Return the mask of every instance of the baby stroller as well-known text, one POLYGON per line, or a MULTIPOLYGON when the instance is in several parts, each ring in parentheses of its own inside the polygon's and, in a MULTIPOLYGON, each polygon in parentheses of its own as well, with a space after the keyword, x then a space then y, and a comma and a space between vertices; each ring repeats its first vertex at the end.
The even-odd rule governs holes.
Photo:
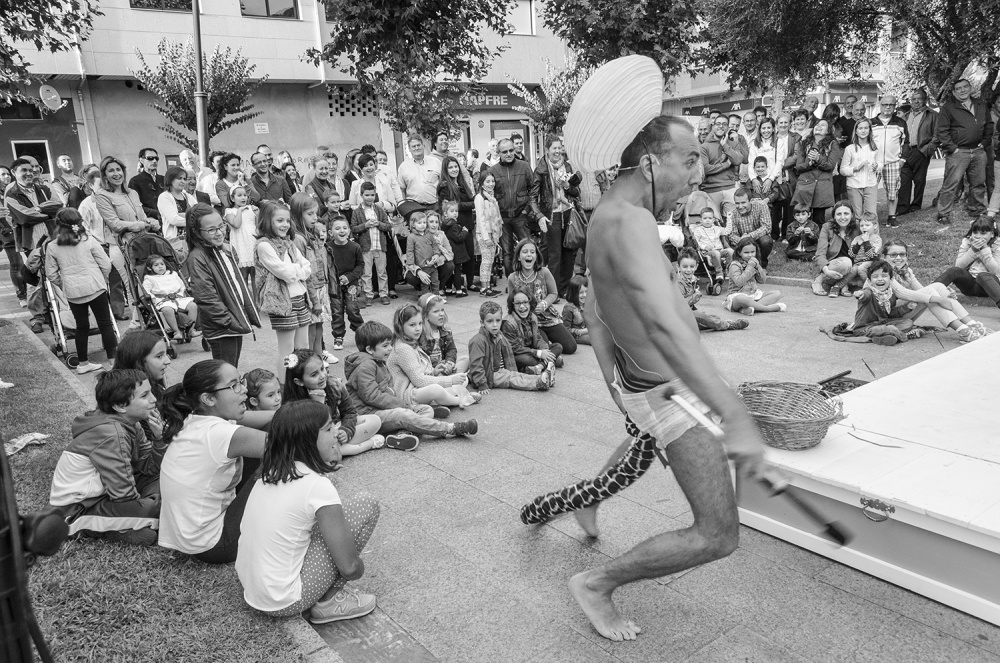
POLYGON ((684 226, 683 231, 685 235, 685 246, 690 247, 694 251, 698 258, 698 268, 695 273, 699 278, 703 277, 708 279, 708 283, 707 290, 708 294, 716 296, 721 294, 723 283, 726 277, 724 273, 716 273, 716 269, 702 253, 697 241, 693 235, 689 226, 684 226))
MULTIPOLYGON (((154 305, 151 295, 145 290, 142 284, 145 274, 147 260, 152 254, 161 256, 169 269, 180 273, 183 262, 169 241, 159 235, 142 231, 126 240, 121 248, 136 297, 136 304, 146 328, 156 330, 162 335, 168 354, 172 358, 176 358, 177 354, 174 344, 175 340, 179 343, 189 343, 191 338, 189 329, 185 329, 181 339, 174 339, 164 318, 154 305)), ((207 352, 210 348, 207 341, 202 338, 202 349, 207 352)))
MULTIPOLYGON (((53 284, 47 277, 44 267, 48 239, 43 237, 29 261, 38 266, 37 273, 44 294, 49 321, 55 340, 50 349, 54 354, 66 363, 69 368, 76 368, 79 364, 79 358, 68 342, 76 332, 75 319, 69 309, 69 303, 61 289, 53 284)), ((89 335, 98 335, 100 330, 92 314, 89 335)), ((117 325, 112 325, 117 339, 120 340, 120 333, 117 325)), ((109 310, 110 308, 110 292, 109 294, 109 310)))

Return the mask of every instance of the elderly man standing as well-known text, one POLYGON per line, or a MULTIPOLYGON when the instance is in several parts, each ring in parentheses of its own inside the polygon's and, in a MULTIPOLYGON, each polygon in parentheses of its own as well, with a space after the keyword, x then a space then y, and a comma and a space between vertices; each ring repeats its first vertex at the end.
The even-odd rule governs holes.
POLYGON ((725 216, 734 204, 733 197, 739 178, 739 169, 748 157, 749 151, 736 130, 731 130, 728 118, 724 115, 720 115, 714 120, 712 133, 700 147, 701 159, 704 169, 705 178, 700 189, 708 194, 716 208, 725 216))
POLYGON ((505 274, 513 272, 515 236, 518 241, 529 236, 528 223, 531 212, 529 202, 534 175, 532 168, 524 161, 516 159, 514 143, 509 139, 503 139, 498 146, 501 161, 486 171, 494 176, 496 183, 494 193, 500 209, 503 224, 501 244, 505 274))
POLYGON ((867 119, 867 109, 865 103, 862 101, 858 101, 853 105, 852 112, 852 118, 856 123, 862 119, 867 119))
POLYGON ((809 125, 810 128, 814 127, 820 118, 816 114, 819 104, 819 99, 815 96, 807 96, 803 104, 803 108, 807 110, 810 114, 809 125))
POLYGON ((898 198, 897 215, 903 215, 921 209, 929 163, 937 147, 935 135, 937 126, 937 113, 927 106, 927 94, 921 87, 911 92, 909 98, 911 109, 905 116, 908 132, 908 141, 904 148, 905 159, 900 176, 900 190, 898 198))
POLYGON ((888 203, 888 216, 886 224, 890 227, 898 227, 896 215, 900 182, 900 172, 902 167, 904 146, 909 144, 907 124, 895 114, 896 98, 890 94, 880 98, 880 112, 872 121, 872 136, 876 149, 876 159, 880 166, 879 179, 886 192, 888 203))
POLYGON ((968 79, 960 79, 953 88, 953 99, 942 105, 938 117, 936 132, 936 139, 946 155, 944 181, 938 197, 938 224, 950 224, 950 215, 955 202, 956 192, 961 184, 964 176, 968 176, 970 190, 966 203, 969 213, 974 216, 981 214, 987 208, 985 179, 986 175, 986 153, 984 146, 992 139, 994 128, 992 116, 985 103, 980 100, 971 98, 972 87, 968 79))

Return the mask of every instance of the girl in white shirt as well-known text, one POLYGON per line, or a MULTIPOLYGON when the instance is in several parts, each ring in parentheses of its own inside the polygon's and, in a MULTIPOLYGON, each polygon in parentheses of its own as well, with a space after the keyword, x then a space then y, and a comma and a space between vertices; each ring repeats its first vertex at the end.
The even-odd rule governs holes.
POLYGON ((375 596, 360 593, 346 586, 347 581, 361 578, 365 569, 360 555, 377 524, 380 511, 378 503, 365 493, 342 501, 332 481, 323 474, 331 472, 342 456, 337 439, 338 428, 326 406, 311 400, 301 400, 284 404, 274 416, 261 466, 261 475, 247 502, 241 528, 240 546, 236 561, 236 571, 244 589, 244 599, 252 607, 274 617, 293 616, 309 608, 312 623, 323 623, 360 617, 371 612, 376 606, 375 596))
POLYGON ((847 196, 854 218, 860 219, 867 215, 876 216, 877 198, 877 177, 879 170, 875 145, 872 138, 872 129, 871 120, 861 119, 855 125, 852 141, 845 150, 841 163, 840 173, 846 177, 847 196))
POLYGON ((163 440, 167 444, 160 470, 161 506, 159 545, 193 556, 206 563, 225 564, 235 561, 240 534, 240 524, 247 499, 254 485, 253 474, 264 452, 266 436, 261 430, 270 422, 274 412, 246 411, 247 388, 235 366, 216 360, 205 360, 195 364, 185 372, 182 382, 165 390, 160 408, 164 423, 163 440))

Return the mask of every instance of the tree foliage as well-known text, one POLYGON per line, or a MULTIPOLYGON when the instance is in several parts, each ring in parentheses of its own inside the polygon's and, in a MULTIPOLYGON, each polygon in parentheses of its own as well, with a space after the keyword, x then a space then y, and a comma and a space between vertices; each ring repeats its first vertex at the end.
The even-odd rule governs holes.
POLYGON ((546 0, 544 7, 544 23, 575 51, 580 62, 585 65, 598 66, 609 60, 632 54, 646 55, 657 61, 668 80, 687 70, 691 70, 693 50, 697 41, 698 12, 694 0, 636 0, 630 3, 619 0, 546 0))
POLYGON ((97 8, 97 2, 90 0, 63 0, 57 3, 46 0, 0 0, 0 106, 9 106, 16 102, 38 102, 24 92, 24 86, 40 79, 29 72, 31 64, 18 49, 18 45, 31 44, 39 51, 48 50, 52 52, 66 51, 73 47, 77 38, 84 39, 90 34, 94 17, 101 15, 97 8))
MULTIPOLYGON (((186 43, 162 40, 158 44, 159 63, 153 69, 138 48, 136 52, 142 66, 132 72, 145 88, 160 98, 161 103, 149 104, 176 126, 166 125, 159 127, 169 138, 193 151, 198 152, 197 123, 194 94, 195 88, 195 51, 190 38, 186 43), (186 134, 183 129, 194 135, 186 134)), ((237 51, 216 46, 210 57, 203 54, 203 84, 207 94, 207 127, 209 140, 228 128, 248 121, 262 113, 254 112, 250 99, 254 91, 268 79, 267 75, 254 81, 253 75, 256 67, 237 51)))
POLYGON ((594 70, 592 66, 581 64, 575 56, 571 56, 564 67, 558 68, 546 57, 546 74, 542 79, 540 85, 541 92, 528 90, 526 86, 508 73, 507 77, 512 81, 508 86, 512 93, 525 99, 526 105, 512 107, 516 111, 525 114, 543 134, 561 134, 568 112, 573 100, 580 88, 594 70))
POLYGON ((511 29, 507 17, 515 5, 515 0, 495 0, 491 2, 470 2, 466 0, 386 0, 379 2, 364 0, 326 0, 328 15, 335 18, 330 41, 320 50, 311 48, 305 56, 315 63, 326 62, 336 69, 346 65, 345 73, 356 79, 360 93, 375 95, 381 118, 398 130, 427 132, 430 121, 443 130, 453 125, 460 110, 457 91, 462 81, 477 81, 485 77, 493 60, 503 48, 488 46, 480 36, 487 28, 505 36, 511 29), (438 91, 435 83, 448 84, 438 91))

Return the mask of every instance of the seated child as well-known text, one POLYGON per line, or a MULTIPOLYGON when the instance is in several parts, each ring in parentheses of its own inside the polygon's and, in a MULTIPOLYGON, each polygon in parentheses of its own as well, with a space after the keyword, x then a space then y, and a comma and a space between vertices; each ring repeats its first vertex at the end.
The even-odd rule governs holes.
POLYGON ((778 301, 781 295, 779 291, 763 292, 757 285, 765 283, 766 271, 760 264, 756 257, 756 245, 753 239, 745 237, 738 242, 734 259, 729 268, 730 289, 725 302, 725 309, 751 316, 757 311, 764 312, 786 311, 787 305, 778 301))
POLYGON ((698 278, 695 274, 698 262, 697 257, 691 248, 683 248, 680 253, 678 261, 679 277, 682 293, 694 314, 699 330, 710 330, 721 331, 747 328, 750 323, 746 320, 734 320, 724 321, 718 316, 697 309, 696 304, 702 296, 698 278))
POLYGON ((853 262, 857 274, 863 279, 867 279, 870 265, 879 256, 882 246, 882 241, 877 231, 877 225, 869 215, 862 217, 859 223, 860 234, 852 240, 848 250, 848 255, 853 262))
POLYGON ((247 390, 247 409, 257 411, 275 411, 280 408, 282 401, 282 388, 277 376, 271 371, 261 368, 256 368, 244 374, 242 380, 247 390))
POLYGON ((60 456, 51 483, 50 504, 62 508, 71 535, 82 532, 89 536, 135 545, 151 546, 156 544, 160 510, 159 467, 162 451, 156 453, 139 424, 148 419, 157 402, 145 372, 132 369, 114 369, 98 375, 95 392, 97 409, 77 417, 72 424, 72 440, 60 456))
POLYGON ((393 351, 393 331, 380 322, 370 321, 360 326, 355 335, 355 341, 359 351, 346 357, 344 367, 347 390, 359 414, 377 416, 382 422, 379 432, 385 435, 386 446, 393 449, 416 450, 419 440, 414 433, 431 437, 460 436, 474 435, 479 429, 475 419, 461 422, 449 423, 438 421, 435 416, 446 417, 451 412, 445 407, 433 407, 427 404, 415 403, 409 404, 394 392, 391 374, 385 363, 393 351))
POLYGON ((317 403, 306 400, 285 405, 274 415, 267 438, 267 447, 261 462, 261 475, 249 493, 240 525, 240 538, 235 567, 248 605, 270 616, 281 617, 295 616, 308 609, 310 622, 319 623, 356 618, 370 613, 376 606, 376 597, 358 592, 346 586, 347 581, 361 578, 365 567, 360 555, 376 525, 380 512, 378 503, 365 493, 342 499, 330 479, 325 476, 341 458, 341 449, 338 445, 339 428, 328 410, 317 403))
POLYGON ((469 374, 470 384, 482 394, 488 393, 489 389, 509 388, 519 390, 548 390, 554 378, 554 366, 549 365, 543 374, 531 377, 518 371, 516 361, 511 344, 501 331, 502 309, 495 301, 486 301, 480 308, 480 317, 482 325, 479 331, 469 342, 469 374))
POLYGON ((715 271, 715 279, 718 284, 724 280, 725 265, 732 260, 733 250, 726 247, 726 232, 724 228, 716 224, 715 212, 711 207, 705 207, 701 213, 701 224, 692 226, 691 230, 694 239, 702 256, 711 263, 715 271))
POLYGON ((752 164, 755 176, 749 179, 748 184, 751 200, 758 199, 764 201, 767 205, 769 209, 776 200, 778 196, 778 192, 772 179, 767 178, 768 164, 766 157, 757 156, 752 164))
POLYGON ((429 231, 427 214, 422 212, 414 212, 410 218, 410 234, 407 239, 406 260, 406 268, 411 274, 418 275, 422 273, 430 277, 427 283, 420 282, 420 291, 437 294, 440 290, 440 282, 438 268, 444 265, 446 261, 436 234, 429 231))
POLYGON ((346 330, 344 321, 345 313, 352 331, 356 331, 364 321, 360 313, 360 300, 363 294, 361 282, 364 266, 364 259, 360 245, 350 239, 350 227, 346 219, 340 217, 333 220, 331 224, 332 232, 326 246, 334 268, 335 282, 330 289, 331 327, 334 338, 333 351, 343 350, 343 342, 346 330))
POLYGON ((417 345, 427 354, 434 369, 434 375, 449 375, 455 373, 467 373, 469 362, 468 356, 459 357, 453 335, 448 325, 448 317, 444 307, 446 298, 428 293, 421 296, 418 302, 422 312, 423 329, 417 345))
POLYGON ((153 254, 146 260, 146 272, 143 282, 143 287, 150 295, 157 311, 161 312, 169 328, 168 334, 171 338, 182 335, 178 317, 184 325, 183 336, 188 339, 200 336, 201 332, 194 329, 198 315, 198 310, 193 298, 187 295, 185 283, 176 271, 169 270, 163 257, 153 254))
POLYGON ((811 208, 801 203, 797 203, 794 207, 793 222, 786 228, 786 256, 791 259, 806 261, 812 261, 815 255, 819 236, 819 227, 812 219, 811 208))
MULTIPOLYGON (((427 232, 434 237, 435 252, 444 258, 444 262, 438 265, 439 283, 443 285, 449 283, 454 270, 454 254, 451 243, 445 233, 441 228, 442 223, 440 215, 435 211, 427 211, 427 232)), ((444 289, 442 287, 436 294, 444 296, 444 289)))
POLYGON ((377 416, 369 415, 359 416, 346 388, 338 379, 328 376, 326 364, 320 356, 308 349, 298 349, 283 359, 286 370, 282 400, 286 403, 300 400, 311 399, 328 407, 333 420, 339 427, 336 436, 343 456, 351 456, 384 446, 385 438, 377 433, 382 424, 377 416))
POLYGON ((590 345, 589 333, 583 315, 583 309, 586 301, 588 280, 585 275, 576 275, 571 278, 567 287, 566 302, 562 311, 562 318, 563 324, 570 332, 579 344, 590 345))
POLYGON ((549 344, 539 327, 538 320, 534 312, 536 305, 535 296, 513 289, 508 296, 508 313, 501 325, 501 331, 510 343, 515 357, 516 368, 521 372, 539 375, 549 372, 552 376, 549 380, 550 388, 554 383, 554 372, 550 368, 562 366, 562 346, 558 343, 549 344))

